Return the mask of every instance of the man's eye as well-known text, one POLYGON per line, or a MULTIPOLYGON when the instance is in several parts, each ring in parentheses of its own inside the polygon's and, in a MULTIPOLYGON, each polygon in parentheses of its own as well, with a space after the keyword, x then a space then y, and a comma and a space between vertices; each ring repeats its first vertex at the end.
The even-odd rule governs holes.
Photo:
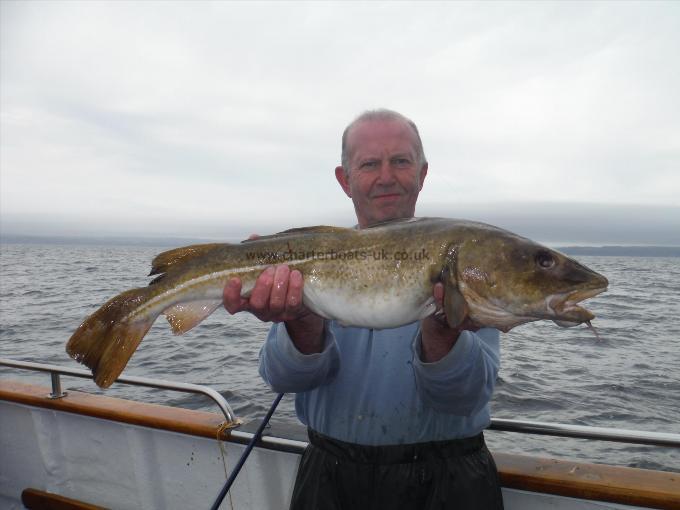
POLYGON ((376 161, 366 161, 361 164, 361 168, 370 169, 377 167, 378 162, 376 161))
POLYGON ((396 167, 405 167, 410 165, 411 163, 409 159, 405 158, 397 158, 393 161, 396 167))

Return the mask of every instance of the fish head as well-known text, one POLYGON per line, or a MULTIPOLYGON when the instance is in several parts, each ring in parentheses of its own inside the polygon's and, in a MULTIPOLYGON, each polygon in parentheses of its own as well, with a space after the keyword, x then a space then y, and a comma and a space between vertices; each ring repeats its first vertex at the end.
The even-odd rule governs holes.
POLYGON ((506 332, 519 324, 544 319, 552 320, 561 325, 575 325, 592 320, 594 315, 578 303, 607 290, 608 279, 566 255, 522 237, 503 231, 474 236, 458 247, 456 260, 458 287, 466 301, 471 319, 480 325, 495 327, 506 332))

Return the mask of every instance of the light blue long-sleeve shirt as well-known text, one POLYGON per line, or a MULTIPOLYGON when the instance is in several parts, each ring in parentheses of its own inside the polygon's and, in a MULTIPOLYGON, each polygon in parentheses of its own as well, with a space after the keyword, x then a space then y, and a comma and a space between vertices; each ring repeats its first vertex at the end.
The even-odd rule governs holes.
POLYGON ((451 439, 476 435, 490 423, 488 403, 492 394, 500 363, 499 331, 487 327, 475 333, 463 331, 451 351, 436 363, 425 363, 420 360, 420 331, 418 322, 394 329, 375 330, 341 326, 333 321, 325 321, 324 350, 319 354, 304 355, 296 349, 283 323, 273 325, 260 354, 260 374, 275 392, 296 392, 296 412, 300 420, 317 432, 347 442, 369 445, 402 444, 451 439))

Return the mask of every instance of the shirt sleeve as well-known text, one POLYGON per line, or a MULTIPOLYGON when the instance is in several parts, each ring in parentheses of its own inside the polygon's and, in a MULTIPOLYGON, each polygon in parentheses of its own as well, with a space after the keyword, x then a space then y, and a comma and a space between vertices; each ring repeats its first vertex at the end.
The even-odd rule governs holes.
POLYGON ((476 332, 462 331, 452 350, 437 362, 427 363, 421 361, 421 344, 422 338, 420 332, 416 336, 414 348, 414 367, 418 392, 424 404, 439 411, 464 416, 472 415, 482 409, 489 401, 493 392, 500 364, 500 335, 498 330, 491 328, 483 328, 476 332))
POLYGON ((306 391, 325 384, 334 378, 339 368, 339 354, 334 334, 330 329, 328 321, 324 321, 324 347, 322 352, 307 355, 298 351, 288 333, 285 323, 274 323, 260 352, 259 374, 275 393, 294 393, 306 391))

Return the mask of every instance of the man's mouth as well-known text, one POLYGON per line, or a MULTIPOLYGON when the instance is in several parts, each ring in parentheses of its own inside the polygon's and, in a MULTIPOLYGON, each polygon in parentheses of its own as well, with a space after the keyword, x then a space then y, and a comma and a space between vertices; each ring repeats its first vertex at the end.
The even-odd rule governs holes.
POLYGON ((385 194, 375 195, 373 198, 374 200, 383 201, 398 200, 401 196, 402 195, 395 193, 388 193, 390 194, 385 194))

